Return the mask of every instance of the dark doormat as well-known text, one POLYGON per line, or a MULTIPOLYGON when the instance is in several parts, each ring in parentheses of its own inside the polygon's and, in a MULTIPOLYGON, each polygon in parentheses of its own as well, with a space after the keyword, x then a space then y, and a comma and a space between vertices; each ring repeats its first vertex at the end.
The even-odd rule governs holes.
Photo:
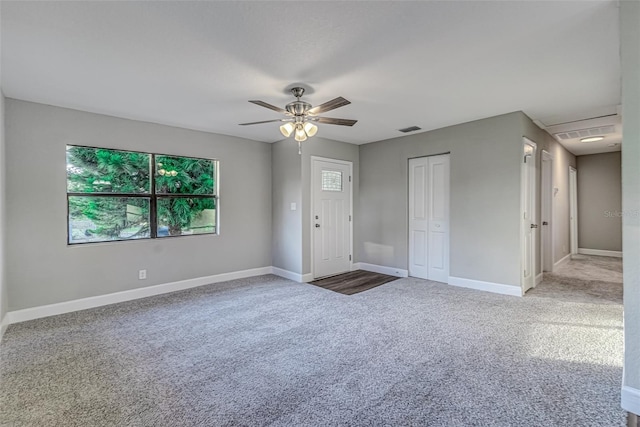
POLYGON ((351 295, 371 289, 384 284, 398 279, 398 277, 362 270, 358 270, 316 280, 308 283, 313 285, 347 295, 351 295))

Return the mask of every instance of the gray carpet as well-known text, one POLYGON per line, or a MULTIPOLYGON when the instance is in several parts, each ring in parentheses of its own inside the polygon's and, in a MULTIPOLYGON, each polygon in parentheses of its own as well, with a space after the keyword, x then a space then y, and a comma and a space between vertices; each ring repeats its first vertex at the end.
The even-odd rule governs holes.
POLYGON ((8 329, 0 349, 0 426, 371 426, 394 425, 437 426, 624 426, 624 413, 619 407, 622 354, 622 306, 532 297, 519 298, 479 292, 411 278, 398 280, 351 297, 270 275, 217 284, 181 292, 13 325, 8 329))
POLYGON ((577 255, 552 273, 544 273, 543 282, 533 289, 527 292, 527 296, 550 298, 559 300, 600 304, 623 304, 622 258, 581 255, 577 255))

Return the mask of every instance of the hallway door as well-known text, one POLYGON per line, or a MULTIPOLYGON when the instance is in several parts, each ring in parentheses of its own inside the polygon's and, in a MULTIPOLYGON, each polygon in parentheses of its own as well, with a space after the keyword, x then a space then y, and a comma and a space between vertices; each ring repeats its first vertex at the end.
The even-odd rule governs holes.
POLYGON ((541 154, 542 165, 541 170, 541 229, 540 233, 541 239, 541 259, 543 272, 552 272, 554 262, 553 219, 554 215, 553 210, 553 156, 548 152, 543 150, 541 154))
POLYGON ((572 256, 578 254, 578 219, 577 182, 577 170, 570 166, 569 173, 569 177, 570 221, 570 252, 572 256))
POLYGON ((535 221, 536 211, 536 169, 535 165, 536 155, 536 144, 524 137, 523 146, 523 154, 521 166, 521 204, 522 238, 521 257, 522 255, 521 268, 522 274, 521 279, 523 293, 535 286, 536 266, 536 230, 538 226, 535 221))

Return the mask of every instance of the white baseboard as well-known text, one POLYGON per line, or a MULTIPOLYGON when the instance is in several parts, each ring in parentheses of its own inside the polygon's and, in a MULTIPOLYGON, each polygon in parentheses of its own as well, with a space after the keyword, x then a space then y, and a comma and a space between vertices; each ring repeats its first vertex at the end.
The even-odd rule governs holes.
POLYGON ((563 265, 571 260, 571 254, 567 254, 566 256, 559 260, 560 261, 555 262, 553 267, 554 271, 563 265))
POLYGON ((7 317, 7 315, 4 315, 2 319, 0 321, 0 344, 2 341, 2 339, 6 330, 8 326, 7 317))
POLYGON ((536 276, 535 281, 535 286, 539 285, 543 280, 543 273, 540 273, 540 274, 536 276))
POLYGON ((523 295, 521 287, 517 286, 508 285, 481 281, 450 276, 448 284, 450 285, 474 289, 484 291, 501 294, 521 297, 523 295))
POLYGON ((599 256, 614 257, 622 258, 623 255, 621 251, 615 251, 603 250, 583 248, 579 248, 578 251, 579 254, 599 256))
POLYGON ((271 267, 272 270, 271 273, 290 280, 300 283, 306 283, 312 281, 313 277, 311 273, 302 274, 296 273, 276 267, 271 267))
POLYGON ((358 269, 374 272, 382 274, 385 274, 398 277, 408 277, 408 270, 391 267, 377 265, 360 262, 355 264, 358 264, 358 269))
POLYGON ((640 390, 627 386, 623 386, 621 394, 621 405, 623 409, 636 415, 640 415, 640 390))
POLYGON ((296 273, 283 269, 276 267, 271 267, 271 273, 276 275, 296 282, 303 283, 303 275, 296 273))
POLYGON ((361 270, 359 269, 361 269, 360 264, 359 262, 355 262, 357 263, 352 263, 351 267, 351 271, 361 270))
POLYGON ((8 312, 4 324, 10 324, 77 311, 122 302, 183 290, 196 287, 221 282, 273 273, 271 266, 202 277, 119 292, 99 296, 91 297, 8 312))

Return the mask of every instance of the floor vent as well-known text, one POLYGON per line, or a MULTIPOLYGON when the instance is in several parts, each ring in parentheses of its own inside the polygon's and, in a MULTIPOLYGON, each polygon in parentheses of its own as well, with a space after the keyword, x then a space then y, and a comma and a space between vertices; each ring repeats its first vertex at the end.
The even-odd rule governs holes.
POLYGON ((406 133, 413 132, 419 130, 421 130, 421 128, 417 126, 412 126, 407 128, 397 129, 401 132, 406 133))

